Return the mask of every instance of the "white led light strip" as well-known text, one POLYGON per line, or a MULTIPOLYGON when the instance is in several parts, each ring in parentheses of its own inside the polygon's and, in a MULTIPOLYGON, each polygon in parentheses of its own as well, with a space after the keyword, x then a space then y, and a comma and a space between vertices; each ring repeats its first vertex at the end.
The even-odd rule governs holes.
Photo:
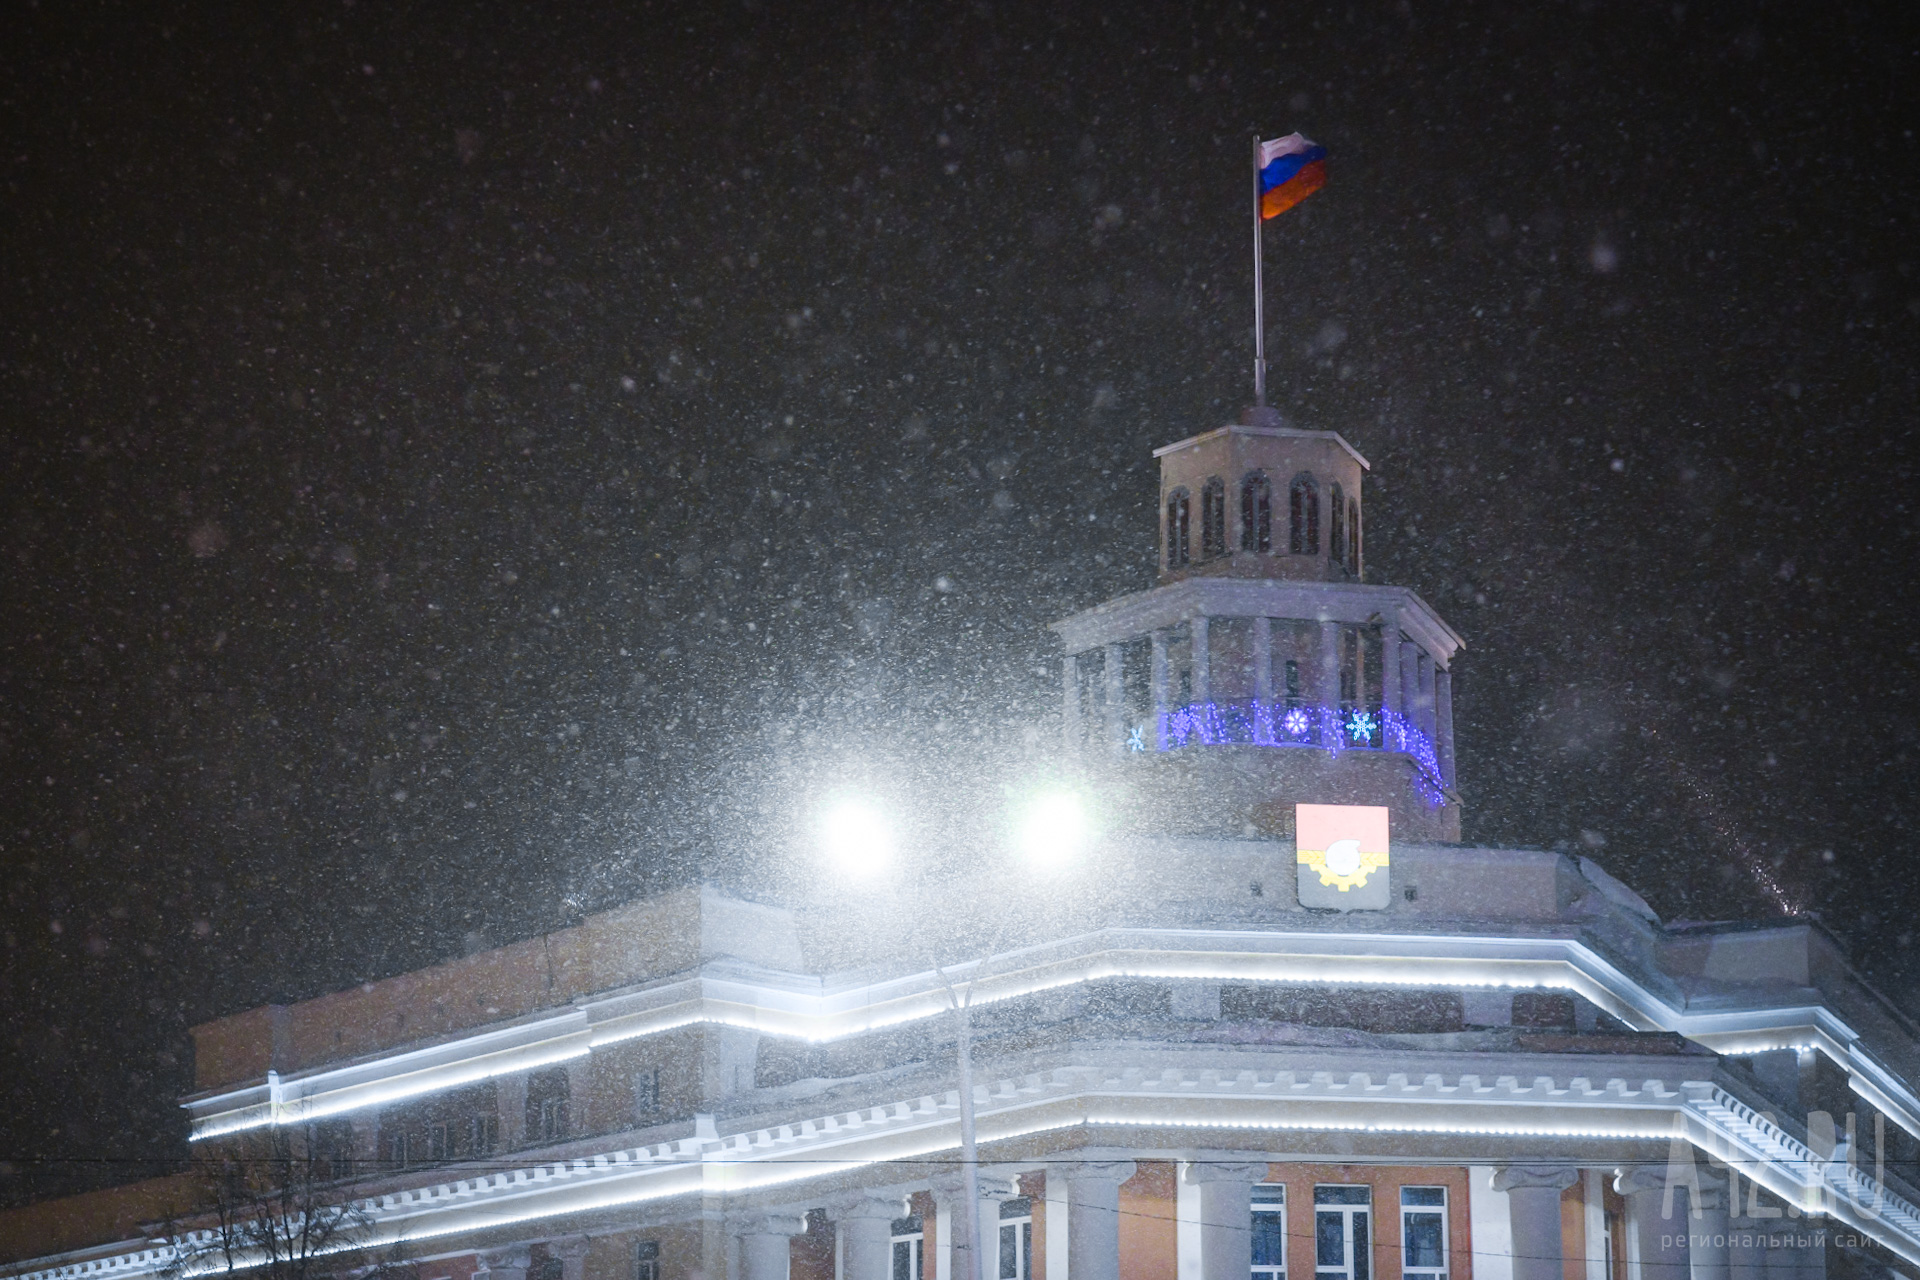
MULTIPOLYGON (((1920 1138, 1920 1096, 1865 1053, 1854 1030, 1823 1006, 1761 1006, 1690 1013, 1664 999, 1578 939, 1115 928, 999 955, 950 970, 955 982, 971 982, 974 1006, 1116 977, 1317 985, 1558 990, 1576 994, 1638 1030, 1677 1032, 1718 1053, 1745 1054, 1788 1048, 1821 1050, 1851 1074, 1855 1089, 1908 1132, 1920 1138)), ((349 1065, 271 1081, 265 1093, 257 1086, 189 1101, 194 1141, 271 1125, 299 1123, 392 1103, 580 1056, 602 1046, 698 1024, 730 1026, 821 1043, 947 1013, 947 992, 931 971, 836 991, 802 990, 794 976, 768 971, 763 982, 698 973, 576 1006, 552 1017, 349 1065)))
MULTIPOLYGON (((1277 1072, 1118 1071, 1076 1066, 976 1090, 980 1141, 988 1144, 1093 1126, 1160 1130, 1388 1134, 1630 1140, 1645 1143, 1649 1159, 1662 1159, 1675 1136, 1739 1168, 1741 1174, 1802 1211, 1829 1214, 1920 1266, 1920 1210, 1849 1165, 1824 1162, 1778 1126, 1709 1082, 1649 1080, 1636 1087, 1616 1078, 1597 1088, 1587 1079, 1457 1077, 1277 1072)), ((696 1195, 753 1195, 877 1165, 901 1165, 911 1181, 925 1176, 912 1162, 951 1159, 958 1145, 958 1095, 948 1093, 711 1139, 691 1139, 440 1184, 358 1202, 372 1229, 354 1248, 379 1248, 696 1195)), ((166 1271, 180 1255, 159 1241, 104 1259, 12 1271, 13 1280, 118 1280, 166 1271)), ((213 1240, 203 1231, 183 1242, 189 1255, 213 1240)), ((1460 1163, 1486 1162, 1466 1150, 1460 1163)))

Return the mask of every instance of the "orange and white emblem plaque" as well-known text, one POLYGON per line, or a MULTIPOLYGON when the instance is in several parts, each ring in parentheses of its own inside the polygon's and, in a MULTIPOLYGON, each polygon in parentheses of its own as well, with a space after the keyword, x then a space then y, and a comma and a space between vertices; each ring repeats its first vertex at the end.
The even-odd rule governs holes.
POLYGON ((1340 910, 1385 909, 1389 903, 1389 812, 1387 807, 1298 804, 1296 808, 1296 849, 1299 872, 1298 895, 1301 906, 1340 910))

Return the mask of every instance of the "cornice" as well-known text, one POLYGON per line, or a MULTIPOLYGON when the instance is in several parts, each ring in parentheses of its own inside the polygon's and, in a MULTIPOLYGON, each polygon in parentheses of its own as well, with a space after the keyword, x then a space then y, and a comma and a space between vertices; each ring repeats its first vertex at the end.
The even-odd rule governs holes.
POLYGON ((1420 988, 1557 990, 1579 995, 1636 1030, 1674 1032, 1720 1054, 1747 1054, 1787 1048, 1820 1050, 1849 1072, 1856 1090, 1907 1131, 1920 1137, 1920 1097, 1863 1049, 1857 1031, 1822 1004, 1797 1000, 1695 1009, 1622 966, 1576 927, 1518 937, 1407 931, 1326 932, 1251 928, 1110 928, 950 966, 945 977, 927 970, 878 981, 837 985, 733 965, 711 967, 576 1004, 542 1019, 353 1064, 270 1078, 265 1084, 187 1101, 195 1141, 274 1124, 296 1124, 442 1091, 493 1076, 583 1056, 600 1047, 693 1025, 738 1027, 766 1034, 823 1043, 948 1012, 948 982, 971 985, 974 1006, 1115 978, 1420 988))

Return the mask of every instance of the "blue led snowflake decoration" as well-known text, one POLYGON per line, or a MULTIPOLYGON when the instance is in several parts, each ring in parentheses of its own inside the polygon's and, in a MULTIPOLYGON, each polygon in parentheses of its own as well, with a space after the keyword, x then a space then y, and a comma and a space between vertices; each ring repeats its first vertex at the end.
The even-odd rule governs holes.
POLYGON ((1377 728, 1375 717, 1368 711, 1356 709, 1349 713, 1346 723, 1346 728, 1349 738, 1356 742, 1370 742, 1377 728))
POLYGON ((1310 726, 1310 718, 1303 708, 1295 707, 1288 710, 1282 719, 1282 727, 1289 736, 1296 738, 1304 737, 1310 726))

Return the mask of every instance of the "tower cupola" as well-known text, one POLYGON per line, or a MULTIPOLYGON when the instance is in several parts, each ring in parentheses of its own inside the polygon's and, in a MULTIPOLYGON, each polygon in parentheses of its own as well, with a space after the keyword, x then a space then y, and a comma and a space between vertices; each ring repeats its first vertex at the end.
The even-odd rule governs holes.
POLYGON ((1160 580, 1164 583, 1196 576, 1359 582, 1363 574, 1361 482, 1368 465, 1364 457, 1336 432, 1303 430, 1280 424, 1277 414, 1247 414, 1257 422, 1232 424, 1156 449, 1161 475, 1160 580))
POLYGON ((1063 729, 1066 751, 1086 767, 1123 776, 1133 828, 1163 834, 1288 834, 1296 803, 1378 804, 1389 808, 1396 830, 1413 839, 1458 840, 1461 802, 1455 785, 1451 664, 1464 642, 1415 592, 1364 580, 1363 485, 1370 464, 1340 433, 1291 427, 1270 409, 1252 409, 1242 420, 1159 448, 1159 586, 1109 601, 1053 625, 1064 642, 1063 729))

